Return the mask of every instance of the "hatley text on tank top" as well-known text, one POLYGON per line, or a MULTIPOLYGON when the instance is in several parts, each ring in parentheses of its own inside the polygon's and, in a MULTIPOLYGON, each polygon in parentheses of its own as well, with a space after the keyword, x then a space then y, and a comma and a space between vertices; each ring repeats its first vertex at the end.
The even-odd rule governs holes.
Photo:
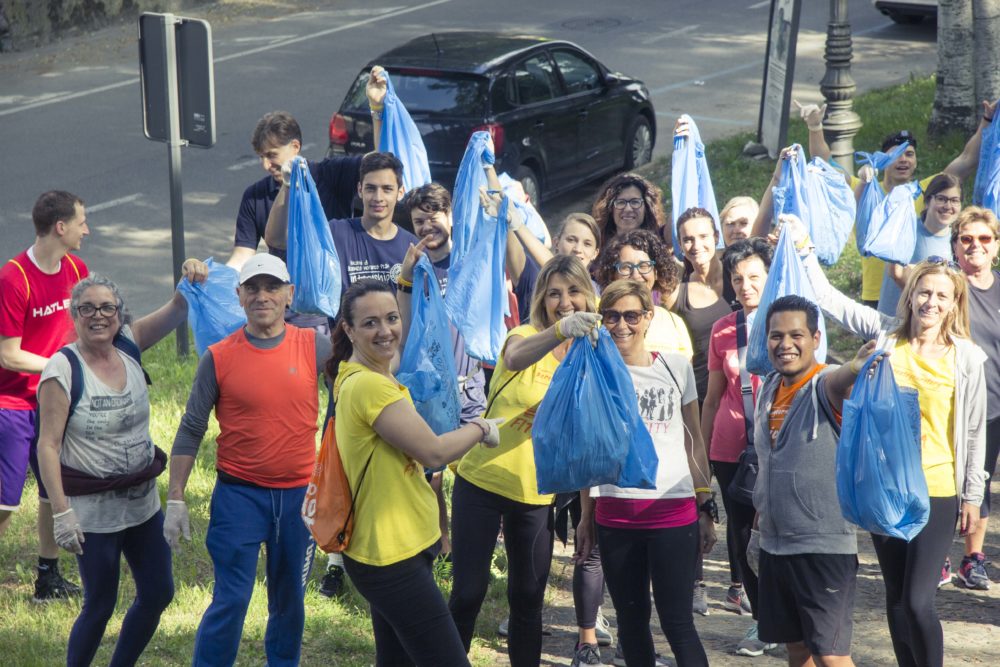
POLYGON ((66 298, 43 307, 38 307, 32 308, 32 317, 38 318, 51 315, 68 310, 70 303, 70 299, 66 298))

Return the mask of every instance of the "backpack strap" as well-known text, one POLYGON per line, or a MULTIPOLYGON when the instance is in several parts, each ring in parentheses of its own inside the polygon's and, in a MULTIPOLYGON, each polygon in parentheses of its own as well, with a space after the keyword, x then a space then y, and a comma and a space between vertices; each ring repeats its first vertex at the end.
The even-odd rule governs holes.
POLYGON ((744 411, 744 424, 747 437, 748 448, 754 446, 754 406, 752 380, 746 366, 748 336, 745 312, 741 309, 737 311, 736 326, 737 349, 741 387, 741 393, 744 411))
POLYGON ((24 279, 26 288, 26 302, 30 297, 30 283, 24 269, 19 262, 12 258, 8 260, 8 263, 11 263, 15 265, 22 275, 24 279))
POLYGON ((62 353, 67 359, 70 365, 71 372, 70 383, 69 407, 67 415, 67 422, 74 412, 82 396, 84 385, 82 364, 80 358, 69 346, 65 346, 56 353, 62 353))
POLYGON ((151 377, 142 365, 141 356, 141 351, 135 341, 123 335, 120 328, 112 342, 114 347, 136 361, 143 373, 147 386, 152 385, 151 377))

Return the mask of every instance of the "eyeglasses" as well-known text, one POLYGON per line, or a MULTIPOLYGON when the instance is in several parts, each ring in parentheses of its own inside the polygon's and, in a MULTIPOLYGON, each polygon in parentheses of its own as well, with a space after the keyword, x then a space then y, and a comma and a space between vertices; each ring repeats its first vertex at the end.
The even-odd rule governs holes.
POLYGON ((644 200, 639 198, 633 198, 631 199, 615 199, 612 203, 615 209, 622 210, 627 206, 636 210, 642 207, 644 203, 644 200))
POLYGON ((627 276, 631 275, 633 271, 638 270, 640 275, 648 275, 656 267, 656 262, 652 260, 645 260, 637 263, 625 262, 620 261, 615 263, 614 266, 618 274, 622 276, 627 276))
POLYGON ((77 313, 81 316, 89 318, 95 316, 99 311, 102 316, 111 317, 117 314, 119 310, 119 306, 112 304, 104 304, 100 306, 96 306, 85 302, 77 307, 77 313))
POLYGON ((630 310, 626 311, 608 310, 603 310, 601 313, 604 325, 613 326, 618 324, 623 318, 628 325, 637 325, 648 311, 644 310, 630 310))
POLYGON ((955 207, 960 207, 961 203, 961 197, 949 197, 942 195, 935 194, 933 198, 937 203, 942 205, 949 204, 955 207))
POLYGON ((977 241, 984 246, 992 242, 997 239, 992 235, 980 235, 976 236, 965 234, 958 236, 958 241, 965 246, 970 246, 975 241, 977 241))
POLYGON ((934 255, 926 258, 925 262, 931 264, 942 266, 956 272, 961 272, 961 268, 959 264, 954 261, 944 257, 934 255))

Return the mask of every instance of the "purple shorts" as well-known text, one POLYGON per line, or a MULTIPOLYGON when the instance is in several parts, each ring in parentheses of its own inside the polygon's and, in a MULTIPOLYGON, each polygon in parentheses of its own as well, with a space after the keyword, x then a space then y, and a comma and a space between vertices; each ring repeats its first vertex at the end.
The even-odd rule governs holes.
POLYGON ((39 494, 40 498, 47 498, 38 473, 36 449, 37 436, 34 410, 20 410, 0 409, 0 510, 15 510, 19 507, 29 465, 30 464, 38 482, 39 494))

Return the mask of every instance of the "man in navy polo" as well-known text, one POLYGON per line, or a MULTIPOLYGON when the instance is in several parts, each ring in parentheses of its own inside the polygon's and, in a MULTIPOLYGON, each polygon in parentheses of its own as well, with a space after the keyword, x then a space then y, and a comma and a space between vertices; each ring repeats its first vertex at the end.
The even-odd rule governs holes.
MULTIPOLYGON (((251 136, 251 143, 256 154, 260 157, 262 166, 269 175, 247 187, 243 194, 237 218, 234 247, 227 264, 238 270, 254 254, 265 231, 269 213, 281 186, 281 165, 301 153, 302 139, 300 126, 291 114, 283 111, 275 111, 267 114, 259 120, 251 136)), ((352 204, 358 181, 361 156, 334 156, 318 162, 308 161, 309 168, 328 219, 349 218, 352 213, 352 204)), ((271 253, 285 259, 284 249, 268 248, 271 253)))

